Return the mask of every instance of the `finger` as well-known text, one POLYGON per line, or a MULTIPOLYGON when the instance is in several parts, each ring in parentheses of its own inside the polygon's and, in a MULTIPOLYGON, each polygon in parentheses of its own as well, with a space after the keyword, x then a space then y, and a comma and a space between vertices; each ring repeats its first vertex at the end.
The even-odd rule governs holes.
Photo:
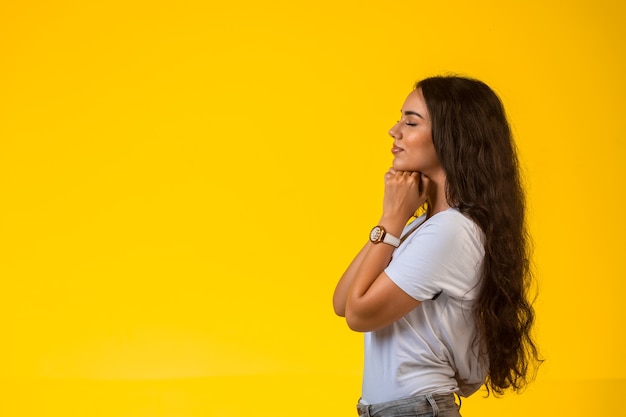
POLYGON ((419 182, 419 173, 414 171, 404 171, 400 173, 401 178, 409 183, 414 182, 419 182))

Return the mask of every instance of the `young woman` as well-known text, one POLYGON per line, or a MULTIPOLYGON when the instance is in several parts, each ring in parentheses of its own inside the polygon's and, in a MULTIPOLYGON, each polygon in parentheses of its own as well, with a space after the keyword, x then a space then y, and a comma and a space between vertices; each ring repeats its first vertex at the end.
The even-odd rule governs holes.
POLYGON ((526 295, 530 279, 528 242, 525 224, 525 206, 514 143, 501 101, 489 87, 480 81, 459 77, 430 77, 418 82, 401 109, 401 119, 391 128, 393 163, 386 175, 382 217, 370 233, 370 239, 350 264, 337 285, 333 299, 336 314, 344 316, 350 329, 365 333, 365 357, 362 393, 358 406, 360 416, 460 416, 454 395, 468 396, 485 384, 488 390, 502 395, 506 389, 519 390, 527 383, 527 375, 538 358, 530 332, 535 314, 526 295))

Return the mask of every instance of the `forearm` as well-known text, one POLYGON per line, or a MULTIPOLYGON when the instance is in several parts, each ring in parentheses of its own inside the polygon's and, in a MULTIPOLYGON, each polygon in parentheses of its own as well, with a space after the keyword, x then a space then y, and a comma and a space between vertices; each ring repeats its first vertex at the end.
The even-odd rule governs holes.
MULTIPOLYGON (((391 260, 393 252, 395 248, 388 244, 383 243, 375 244, 369 243, 367 252, 359 264, 347 293, 345 312, 346 317, 352 313, 361 316, 366 316, 371 313, 375 314, 377 306, 367 301, 367 295, 368 291, 385 270, 391 260)), ((384 226, 386 231, 393 236, 400 236, 404 226, 403 222, 396 219, 389 219, 384 217, 380 220, 379 224, 384 226)))
POLYGON ((358 270, 370 247, 373 246, 369 241, 359 252, 355 257, 341 277, 335 289, 333 296, 333 304, 334 310, 337 315, 342 317, 345 316, 345 309, 348 292, 358 270))
MULTIPOLYGON (((333 305, 336 314, 343 317, 346 313, 346 306, 349 294, 358 298, 365 293, 375 278, 379 276, 390 261, 394 247, 383 243, 379 244, 375 244, 368 242, 359 252, 350 264, 342 276, 336 287, 333 297, 333 305), (369 254, 371 252, 375 253, 373 257, 369 254)), ((387 219, 383 217, 379 223, 384 226, 389 233, 395 236, 399 236, 404 225, 403 223, 387 219)))

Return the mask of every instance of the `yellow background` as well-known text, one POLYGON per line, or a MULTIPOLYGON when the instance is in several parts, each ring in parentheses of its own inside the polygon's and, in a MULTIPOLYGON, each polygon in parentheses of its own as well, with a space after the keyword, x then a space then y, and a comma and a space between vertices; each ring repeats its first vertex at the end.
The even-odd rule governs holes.
POLYGON ((388 131, 415 80, 449 71, 483 79, 502 96, 516 136, 527 182, 540 297, 537 302, 537 337, 546 360, 535 383, 523 395, 484 399, 479 393, 463 402, 463 416, 626 415, 621 399, 626 385, 623 260, 625 253, 624 191, 625 5, 616 0, 444 1, 197 1, 3 1, 0 7, 0 305, 0 416, 351 416, 360 391, 361 335, 350 332, 341 319, 334 317, 330 303, 333 286, 379 216, 382 177, 391 160, 388 131))

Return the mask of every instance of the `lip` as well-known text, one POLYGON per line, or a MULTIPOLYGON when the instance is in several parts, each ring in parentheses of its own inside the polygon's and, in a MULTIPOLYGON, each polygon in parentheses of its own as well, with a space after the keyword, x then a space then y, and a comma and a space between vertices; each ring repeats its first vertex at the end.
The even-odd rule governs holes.
POLYGON ((391 150, 392 154, 397 154, 403 151, 403 149, 399 147, 394 145, 391 150))

